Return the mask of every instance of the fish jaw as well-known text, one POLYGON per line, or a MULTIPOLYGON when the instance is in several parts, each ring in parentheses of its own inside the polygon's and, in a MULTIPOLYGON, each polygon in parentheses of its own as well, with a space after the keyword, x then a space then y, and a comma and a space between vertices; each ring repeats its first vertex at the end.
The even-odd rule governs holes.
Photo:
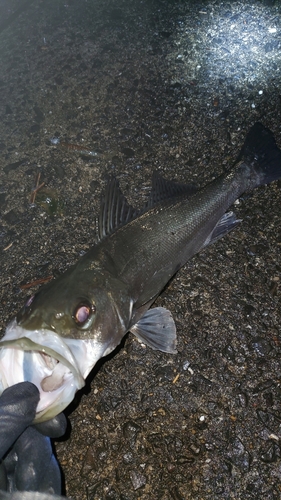
POLYGON ((20 382, 28 381, 36 385, 40 393, 40 400, 37 407, 35 422, 38 423, 51 419, 67 407, 74 397, 75 393, 85 385, 85 379, 98 360, 110 351, 103 345, 93 340, 87 340, 63 338, 54 332, 46 329, 30 331, 22 328, 15 319, 8 326, 5 334, 0 343, 0 394, 8 387, 20 382))

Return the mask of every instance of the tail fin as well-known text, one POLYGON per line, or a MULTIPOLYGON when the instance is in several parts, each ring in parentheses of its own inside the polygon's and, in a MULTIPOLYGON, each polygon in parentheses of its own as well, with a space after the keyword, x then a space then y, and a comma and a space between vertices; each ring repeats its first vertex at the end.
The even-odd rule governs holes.
POLYGON ((277 146, 273 135, 271 131, 258 122, 253 125, 246 137, 246 139, 239 156, 238 160, 242 160, 247 164, 252 166, 258 175, 260 185, 269 183, 273 181, 281 178, 281 151, 277 146))

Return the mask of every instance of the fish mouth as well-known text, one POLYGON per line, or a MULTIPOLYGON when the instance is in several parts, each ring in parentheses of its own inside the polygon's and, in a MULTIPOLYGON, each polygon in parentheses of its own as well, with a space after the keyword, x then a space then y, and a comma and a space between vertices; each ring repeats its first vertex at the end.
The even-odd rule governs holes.
POLYGON ((101 355, 101 347, 92 341, 76 339, 63 338, 51 330, 40 330, 30 331, 22 328, 15 319, 8 325, 5 335, 0 343, 0 394, 8 387, 20 382, 28 381, 36 385, 40 393, 40 399, 37 407, 35 421, 37 423, 51 419, 63 410, 73 399, 76 392, 84 386, 86 377, 101 355))

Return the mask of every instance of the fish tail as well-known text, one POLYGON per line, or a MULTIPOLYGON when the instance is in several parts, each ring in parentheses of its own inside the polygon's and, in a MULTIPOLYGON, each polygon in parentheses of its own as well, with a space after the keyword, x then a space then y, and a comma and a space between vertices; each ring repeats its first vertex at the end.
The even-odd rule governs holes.
POLYGON ((251 188, 270 183, 281 178, 281 151, 277 146, 273 135, 271 131, 259 122, 256 122, 250 130, 246 138, 238 159, 243 161, 246 165, 251 167, 251 174, 253 182, 251 188))

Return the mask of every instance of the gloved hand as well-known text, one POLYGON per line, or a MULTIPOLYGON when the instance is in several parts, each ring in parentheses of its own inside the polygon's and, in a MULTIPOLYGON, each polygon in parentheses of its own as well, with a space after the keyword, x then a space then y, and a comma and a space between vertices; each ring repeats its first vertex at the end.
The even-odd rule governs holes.
POLYGON ((27 382, 23 382, 10 387, 3 392, 0 398, 0 459, 3 459, 0 466, 0 490, 11 492, 30 490, 28 491, 61 494, 61 476, 59 466, 53 453, 49 436, 54 437, 60 437, 65 433, 67 424, 65 416, 61 414, 48 422, 35 425, 31 425, 34 419, 39 398, 39 392, 34 384, 27 382))
POLYGON ((46 493, 34 492, 35 491, 27 492, 29 491, 22 492, 18 492, 8 493, 0 490, 0 500, 70 500, 65 497, 60 496, 46 493))

